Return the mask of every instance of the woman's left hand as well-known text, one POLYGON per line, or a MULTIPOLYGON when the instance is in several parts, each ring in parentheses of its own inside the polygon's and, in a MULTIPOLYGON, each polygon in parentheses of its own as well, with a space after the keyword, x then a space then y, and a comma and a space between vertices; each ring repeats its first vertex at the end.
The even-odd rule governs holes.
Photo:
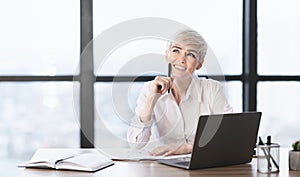
POLYGON ((186 154, 191 153, 193 148, 193 144, 187 143, 183 143, 185 144, 175 145, 170 144, 166 145, 160 146, 156 148, 150 152, 150 155, 158 156, 159 155, 167 156, 174 155, 186 154))

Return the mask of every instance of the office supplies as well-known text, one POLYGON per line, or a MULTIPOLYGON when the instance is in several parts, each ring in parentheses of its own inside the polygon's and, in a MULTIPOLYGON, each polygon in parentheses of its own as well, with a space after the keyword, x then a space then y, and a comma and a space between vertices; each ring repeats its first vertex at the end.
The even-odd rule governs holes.
MULTIPOLYGON (((171 63, 168 63, 168 73, 167 77, 171 77, 172 68, 171 63)), ((168 93, 170 93, 170 85, 168 86, 169 88, 168 89, 168 93)))
POLYGON ((210 115, 206 115, 200 116, 197 129, 192 152, 191 158, 187 158, 169 159, 158 160, 160 163, 176 167, 188 169, 197 169, 213 167, 217 167, 231 165, 241 164, 251 162, 254 147, 255 147, 258 129, 260 124, 261 112, 245 112, 243 113, 224 114, 210 115), (213 126, 219 126, 213 137, 206 143, 200 142, 203 141, 211 129, 205 129, 208 131, 204 131, 205 127, 209 123, 213 126), (212 121, 208 122, 210 118, 212 121))
POLYGON ((278 144, 274 143, 271 142, 271 136, 268 136, 267 139, 267 143, 264 143, 261 138, 260 136, 259 138, 259 142, 257 146, 258 153, 257 160, 257 170, 260 172, 264 173, 268 173, 279 172, 279 150, 280 146, 278 144), (272 164, 273 162, 273 166, 272 164), (274 167, 275 165, 275 169, 274 167))
POLYGON ((104 155, 96 151, 92 152, 79 152, 67 153, 59 152, 58 150, 44 149, 39 149, 34 155, 30 161, 18 165, 18 167, 35 168, 46 168, 60 170, 65 170, 86 171, 91 172, 96 171, 114 164, 114 163, 111 159, 104 155))
POLYGON ((269 145, 273 144, 271 142, 271 136, 267 136, 267 143, 265 144, 269 145))

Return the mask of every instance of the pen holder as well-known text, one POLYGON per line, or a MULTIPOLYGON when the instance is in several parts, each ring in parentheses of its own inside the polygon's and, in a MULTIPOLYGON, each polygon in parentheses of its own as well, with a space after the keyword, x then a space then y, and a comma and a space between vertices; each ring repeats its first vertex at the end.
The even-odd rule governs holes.
POLYGON ((257 145, 257 171, 263 173, 272 173, 279 172, 279 156, 280 146, 277 144, 273 143, 270 145, 257 145))

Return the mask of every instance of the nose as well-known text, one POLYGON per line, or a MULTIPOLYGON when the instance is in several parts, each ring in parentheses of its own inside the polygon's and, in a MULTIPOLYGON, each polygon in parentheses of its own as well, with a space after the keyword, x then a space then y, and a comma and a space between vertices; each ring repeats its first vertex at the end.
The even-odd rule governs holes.
POLYGON ((184 53, 182 53, 178 58, 180 62, 180 63, 185 64, 186 62, 186 54, 184 53))

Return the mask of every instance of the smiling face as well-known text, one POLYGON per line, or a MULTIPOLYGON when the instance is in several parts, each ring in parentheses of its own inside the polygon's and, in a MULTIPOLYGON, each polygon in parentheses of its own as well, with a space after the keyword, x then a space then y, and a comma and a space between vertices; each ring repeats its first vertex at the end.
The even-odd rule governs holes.
POLYGON ((180 77, 188 75, 193 75, 194 71, 201 68, 202 64, 199 59, 199 51, 198 51, 196 46, 194 45, 183 45, 175 43, 173 43, 166 52, 166 56, 168 63, 169 61, 172 65, 172 75, 175 77, 180 77))

